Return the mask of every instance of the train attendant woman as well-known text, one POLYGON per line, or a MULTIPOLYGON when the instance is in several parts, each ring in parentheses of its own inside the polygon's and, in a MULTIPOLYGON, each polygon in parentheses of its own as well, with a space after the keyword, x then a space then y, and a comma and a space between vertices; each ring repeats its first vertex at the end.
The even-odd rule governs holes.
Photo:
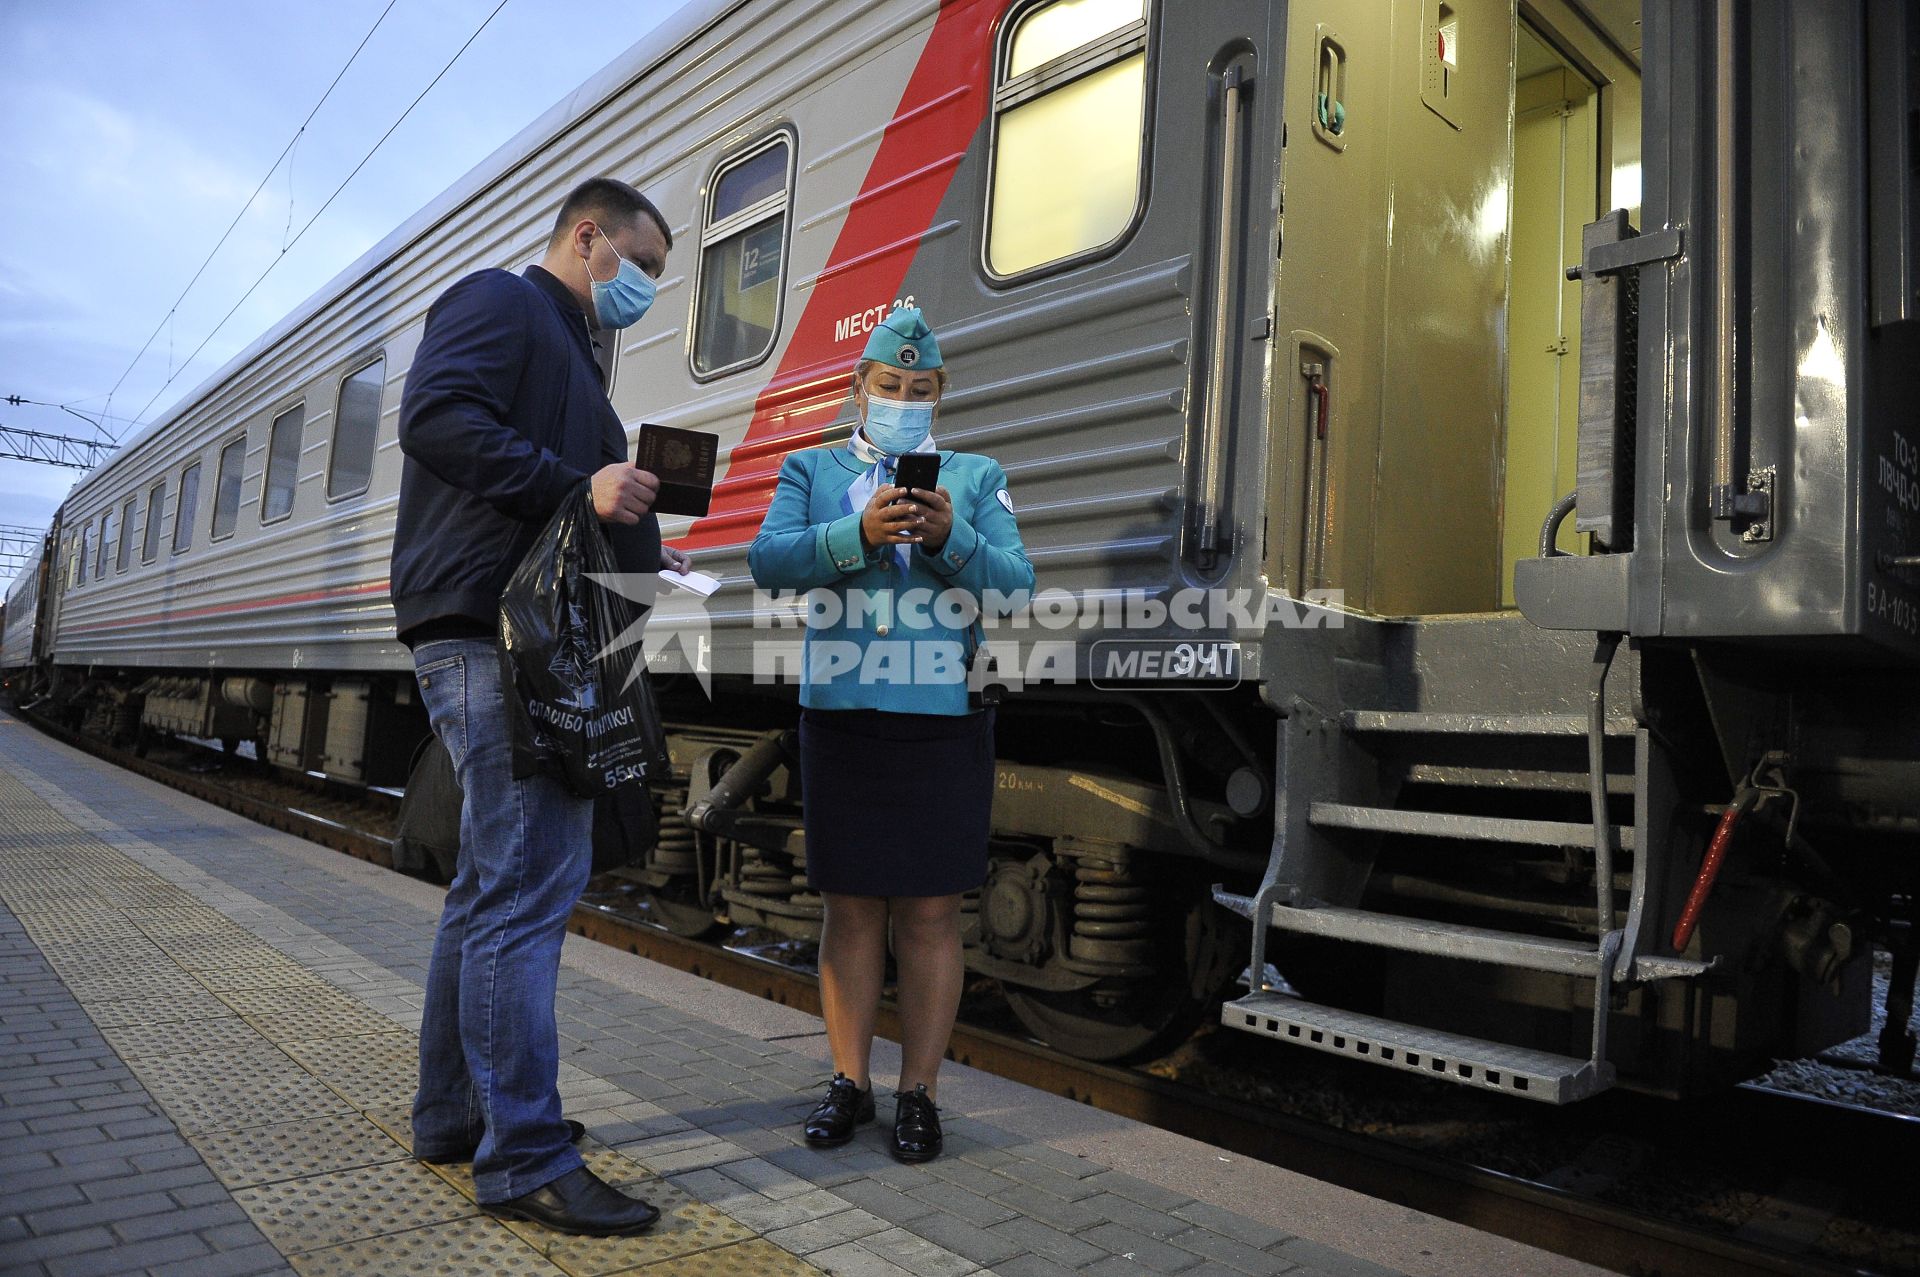
POLYGON ((830 590, 840 606, 811 608, 804 665, 800 742, 808 879, 826 902, 819 961, 824 1012, 836 1074, 804 1125, 809 1144, 842 1145, 875 1114, 868 1065, 891 924, 904 1036, 891 1149, 901 1161, 930 1160, 943 1146, 934 1098, 964 979, 959 918, 961 895, 984 883, 993 781, 994 709, 970 706, 966 674, 980 630, 968 613, 992 590, 1004 595, 1032 589, 1034 575, 1021 543, 1003 469, 986 456, 936 449, 931 429, 947 379, 937 341, 918 310, 902 308, 875 329, 854 371, 853 396, 860 420, 846 444, 788 454, 763 526, 748 555, 752 576, 764 590, 830 590), (892 481, 900 456, 917 453, 939 457, 936 490, 902 488, 892 481))

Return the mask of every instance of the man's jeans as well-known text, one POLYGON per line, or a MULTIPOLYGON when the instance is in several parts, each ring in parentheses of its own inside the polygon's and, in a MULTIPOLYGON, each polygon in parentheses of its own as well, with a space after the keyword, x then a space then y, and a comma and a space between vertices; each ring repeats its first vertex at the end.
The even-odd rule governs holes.
POLYGON ((413 651, 417 680, 434 730, 448 750, 464 794, 458 867, 437 930, 420 1033, 420 1073, 412 1120, 416 1156, 444 1156, 478 1146, 472 1164, 479 1201, 491 1203, 521 1196, 583 1164, 569 1141, 557 1088, 558 1045, 554 1003, 566 919, 590 876, 593 800, 575 796, 552 777, 514 780, 499 661, 491 641, 452 639, 422 643, 413 651))

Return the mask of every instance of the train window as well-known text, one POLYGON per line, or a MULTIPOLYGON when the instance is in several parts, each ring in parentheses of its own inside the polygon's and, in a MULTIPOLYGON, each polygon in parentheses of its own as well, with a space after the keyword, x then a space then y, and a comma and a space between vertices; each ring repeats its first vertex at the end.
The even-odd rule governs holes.
POLYGON ((219 456, 210 539, 216 541, 232 535, 236 526, 242 487, 242 474, 247 436, 243 434, 222 447, 219 456))
POLYGON ((265 483, 262 501, 261 522, 266 523, 286 517, 292 511, 304 422, 304 403, 295 405, 274 418, 271 427, 265 483))
POLYGON ((1009 26, 996 81, 985 261, 989 273, 1001 280, 1096 254, 1116 245, 1136 220, 1144 187, 1147 32, 1146 0, 1056 0, 1030 8, 1009 26))
POLYGON ((135 516, 138 498, 134 496, 127 499, 122 509, 118 546, 116 554, 116 572, 125 572, 131 564, 132 542, 135 525, 135 516))
POLYGON ((142 563, 151 563, 157 556, 159 547, 161 519, 165 496, 165 480, 151 487, 148 497, 142 549, 142 563))
POLYGON ((742 155, 721 162, 711 183, 703 223, 695 307, 692 364, 696 377, 714 377, 759 363, 771 352, 779 326, 793 155, 792 136, 784 133, 763 141, 742 155))
POLYGON ((327 480, 327 498, 331 500, 362 494, 369 487, 378 429, 380 424, 385 361, 383 355, 344 378, 340 387, 327 480))
POLYGON ((93 525, 90 519, 83 526, 78 539, 77 554, 74 565, 74 585, 82 584, 86 581, 87 563, 93 539, 93 525))
POLYGON ((197 506, 197 496, 202 466, 198 460, 184 468, 181 476, 172 544, 172 552, 178 554, 190 549, 192 541, 192 529, 197 506))
POLYGON ((65 567, 64 572, 66 588, 72 588, 77 582, 77 560, 74 549, 75 543, 75 538, 70 536, 65 540, 63 548, 65 567))
POLYGON ((107 563, 114 544, 114 510, 110 507, 102 514, 97 555, 94 568, 94 576, 96 580, 103 578, 107 575, 107 563))

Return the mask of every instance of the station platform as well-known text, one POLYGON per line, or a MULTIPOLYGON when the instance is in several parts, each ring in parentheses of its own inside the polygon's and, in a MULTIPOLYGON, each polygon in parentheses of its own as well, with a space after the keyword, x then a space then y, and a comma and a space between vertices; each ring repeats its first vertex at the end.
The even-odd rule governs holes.
POLYGON ((1136 1274, 1575 1277, 1598 1269, 1282 1170, 955 1064, 942 1070, 946 1155, 920 1166, 898 1165, 883 1148, 897 1049, 875 1044, 882 1121, 839 1150, 810 1150, 797 1129, 831 1071, 819 1019, 569 935, 560 983, 561 1089, 568 1115, 586 1123, 588 1165, 662 1207, 661 1222, 639 1239, 578 1239, 480 1214, 464 1167, 419 1164, 407 1150, 419 1007, 441 890, 258 825, 73 750, 0 713, 0 1273, 59 1276, 147 1271, 156 1274, 604 1274, 642 1270, 659 1277, 748 1277, 824 1273, 850 1277, 1132 1277, 1136 1274))

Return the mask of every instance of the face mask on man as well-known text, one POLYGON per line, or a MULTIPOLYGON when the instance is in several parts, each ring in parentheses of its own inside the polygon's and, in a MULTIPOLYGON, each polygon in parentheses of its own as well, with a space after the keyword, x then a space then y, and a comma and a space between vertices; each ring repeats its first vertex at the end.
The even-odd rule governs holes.
POLYGON ((645 315, 654 300, 656 289, 655 281, 637 266, 621 255, 602 230, 601 235, 620 263, 613 278, 604 282, 593 279, 589 255, 587 266, 595 312, 601 328, 620 329, 632 325, 645 315))
POLYGON ((870 442, 884 453, 895 455, 909 452, 925 440, 930 432, 934 414, 934 403, 899 400, 868 394, 863 431, 870 442))

